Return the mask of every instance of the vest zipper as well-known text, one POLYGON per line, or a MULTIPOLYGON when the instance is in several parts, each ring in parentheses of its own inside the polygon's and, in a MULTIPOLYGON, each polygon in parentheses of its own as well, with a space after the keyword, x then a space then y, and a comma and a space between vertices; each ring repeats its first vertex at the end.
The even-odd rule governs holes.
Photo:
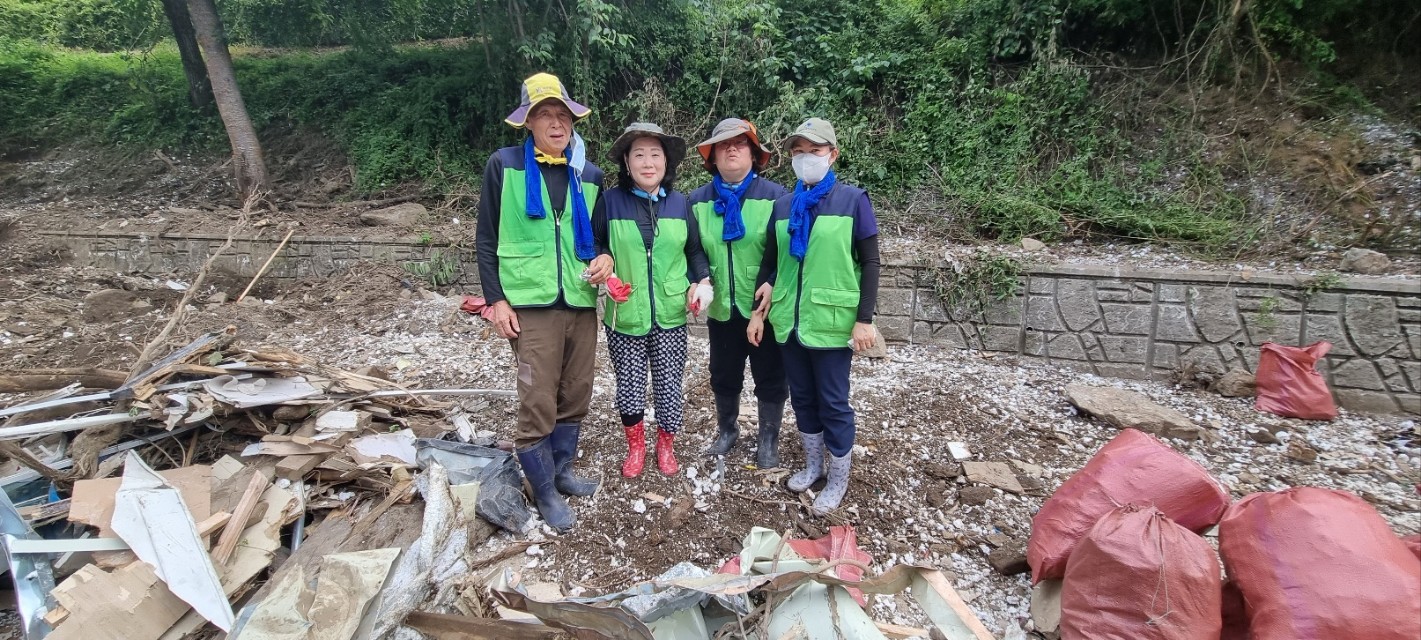
MULTIPOLYGON (((554 211, 555 231, 555 256, 558 294, 558 299, 565 299, 565 294, 563 284, 563 266, 561 262, 561 250, 560 246, 561 242, 560 223, 562 213, 558 211, 554 211)), ((553 302, 556 304, 557 300, 553 302)))
POLYGON ((649 333, 656 328, 656 313, 655 304, 656 288, 654 279, 653 260, 653 250, 655 238, 659 233, 655 209, 655 205, 648 200, 647 205, 653 231, 651 243, 646 247, 647 263, 648 296, 650 311, 650 324, 649 333))

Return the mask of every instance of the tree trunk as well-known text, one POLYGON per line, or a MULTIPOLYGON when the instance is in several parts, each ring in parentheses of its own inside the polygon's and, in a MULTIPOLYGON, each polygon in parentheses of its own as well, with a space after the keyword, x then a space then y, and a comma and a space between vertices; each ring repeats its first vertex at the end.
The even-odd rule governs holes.
POLYGON ((194 107, 209 113, 213 105, 212 89, 194 31, 185 0, 162 0, 163 9, 173 31, 183 67, 188 83, 190 104, 194 107))
POLYGON ((237 84, 222 25, 213 0, 187 0, 191 21, 200 45, 218 109, 228 135, 233 154, 234 171, 239 195, 245 200, 265 190, 267 181, 266 170, 261 147, 237 84))

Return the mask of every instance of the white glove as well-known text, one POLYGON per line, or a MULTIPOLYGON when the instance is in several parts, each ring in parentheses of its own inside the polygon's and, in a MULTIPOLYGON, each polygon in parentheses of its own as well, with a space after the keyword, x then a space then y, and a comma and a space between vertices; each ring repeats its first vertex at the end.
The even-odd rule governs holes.
POLYGON ((693 314, 697 315, 710 306, 714 298, 714 290, 712 285, 703 283, 699 283, 696 287, 691 307, 693 314))

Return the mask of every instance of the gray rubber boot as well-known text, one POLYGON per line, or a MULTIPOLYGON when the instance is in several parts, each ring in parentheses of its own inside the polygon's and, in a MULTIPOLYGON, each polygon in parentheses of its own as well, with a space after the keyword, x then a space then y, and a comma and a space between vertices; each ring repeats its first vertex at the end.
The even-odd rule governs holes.
POLYGON ((774 403, 762 401, 758 403, 759 427, 757 436, 758 444, 756 459, 757 466, 762 469, 779 467, 778 444, 784 408, 784 402, 774 403))
POLYGON ((738 419, 740 402, 738 394, 734 396, 718 394, 714 397, 717 414, 717 434, 715 439, 704 453, 710 456, 725 455, 733 448, 739 436, 738 419))
POLYGON ((790 490, 797 493, 806 491, 820 478, 824 476, 824 460, 823 433, 808 433, 800 432, 806 460, 806 468, 795 473, 788 480, 787 485, 790 490))
POLYGON ((851 466, 852 451, 840 457, 830 455, 828 462, 828 483, 815 499, 811 510, 814 515, 822 516, 838 508, 847 490, 851 466))

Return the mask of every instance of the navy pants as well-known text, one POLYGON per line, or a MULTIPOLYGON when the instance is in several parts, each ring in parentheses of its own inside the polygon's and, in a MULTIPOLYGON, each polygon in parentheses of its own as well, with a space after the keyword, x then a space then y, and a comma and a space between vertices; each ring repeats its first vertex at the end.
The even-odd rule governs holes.
POLYGON ((806 433, 823 433, 826 447, 833 456, 842 457, 851 451, 855 436, 855 414, 849 403, 850 375, 853 352, 849 347, 823 349, 807 348, 800 344, 796 332, 780 348, 789 384, 791 402, 796 418, 799 431, 806 433))
POLYGON ((733 308, 731 317, 724 322, 711 319, 707 321, 710 345, 709 367, 711 387, 716 396, 738 397, 743 389, 745 363, 748 358, 758 400, 769 403, 784 403, 787 393, 784 364, 781 357, 779 345, 773 340, 773 327, 765 322, 765 334, 770 339, 763 340, 758 347, 751 344, 746 337, 748 320, 733 308))

